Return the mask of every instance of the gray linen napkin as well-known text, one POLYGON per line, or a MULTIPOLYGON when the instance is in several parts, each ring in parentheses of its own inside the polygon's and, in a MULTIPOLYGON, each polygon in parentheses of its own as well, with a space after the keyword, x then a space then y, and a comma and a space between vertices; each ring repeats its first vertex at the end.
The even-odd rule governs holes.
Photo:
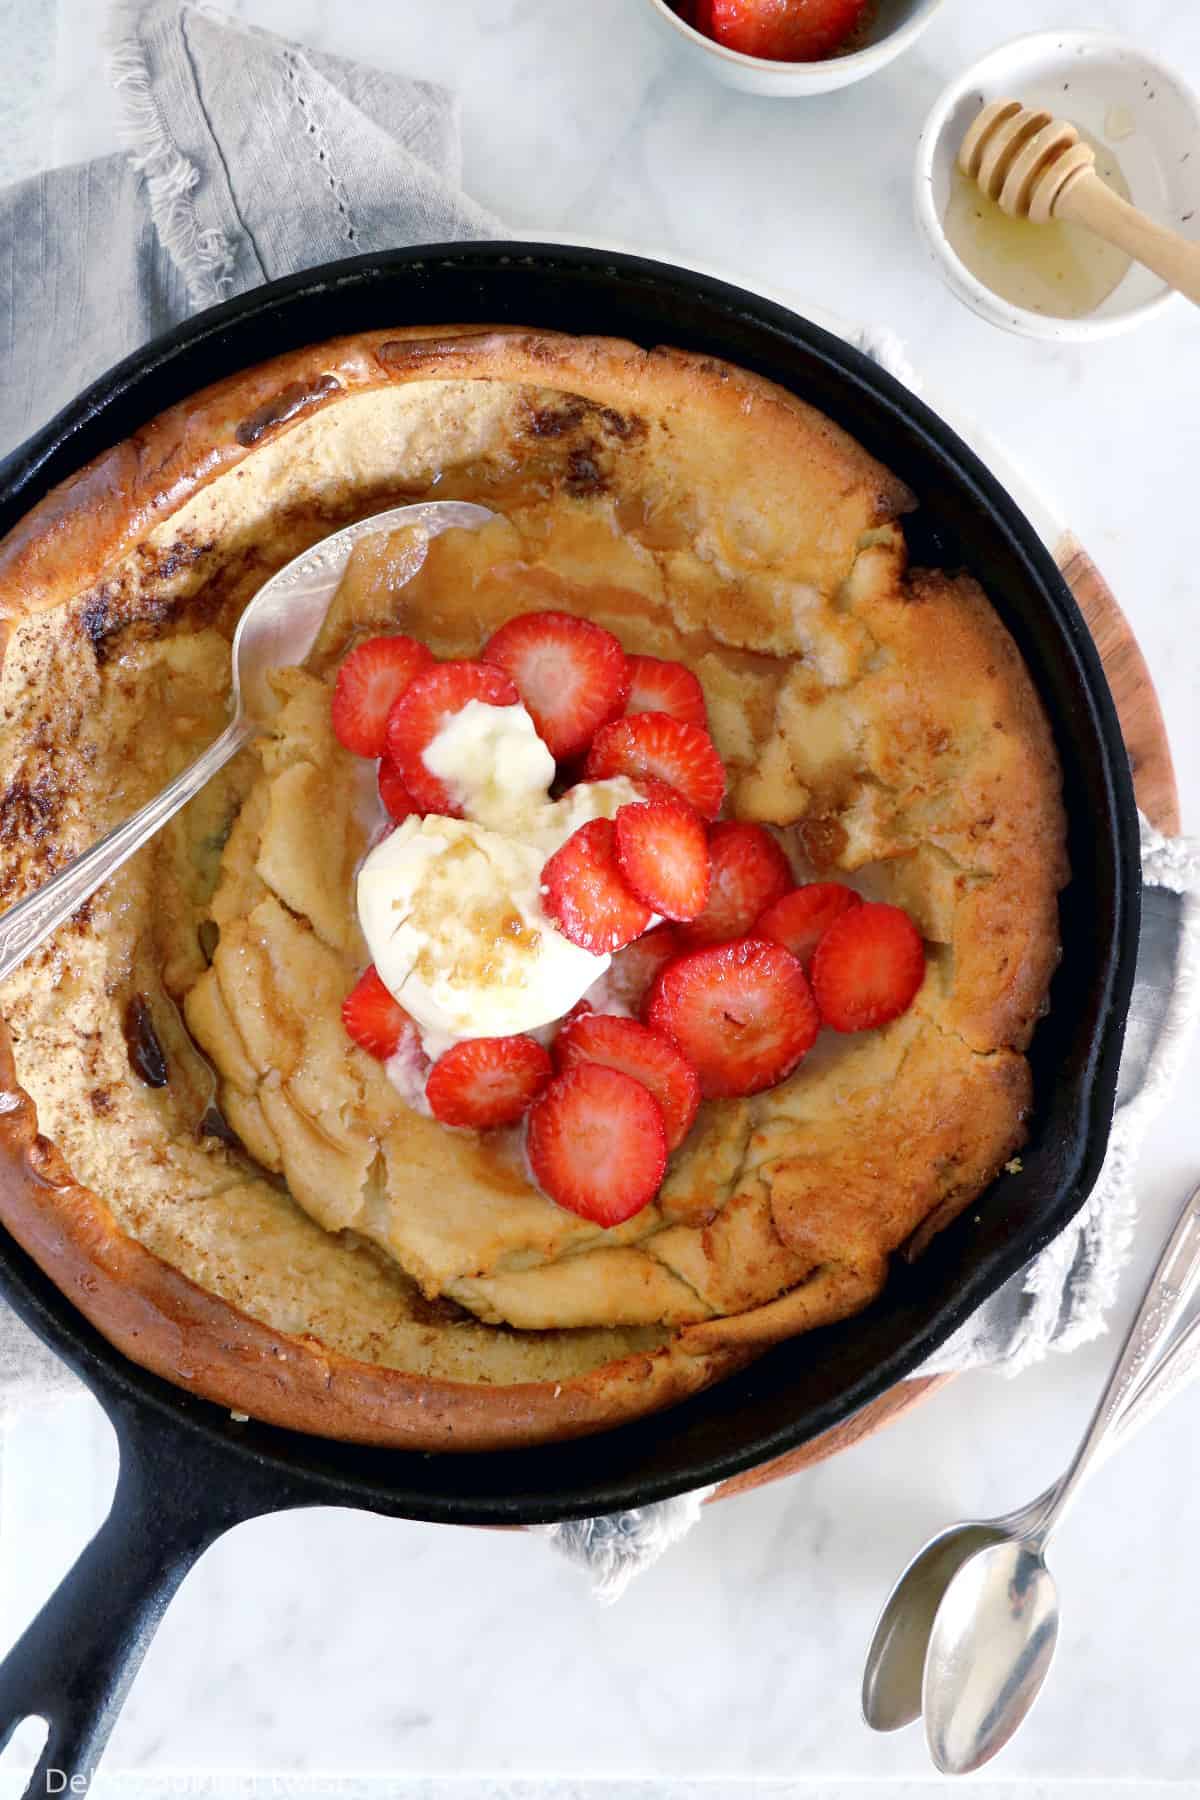
POLYGON ((455 98, 444 88, 316 53, 231 21, 204 5, 150 0, 114 9, 110 70, 122 98, 128 152, 30 177, 0 193, 0 268, 11 272, 0 292, 0 454, 12 449, 101 372, 140 345, 204 306, 321 262, 401 245, 498 236, 500 224, 460 190, 460 145, 455 98))
MULTIPOLYGON (((130 153, 37 176, 0 193, 0 268, 12 271, 0 294, 0 452, 12 448, 107 366, 200 307, 324 260, 405 244, 497 235, 501 227, 459 190, 458 134, 453 99, 444 89, 315 53, 231 21, 201 4, 148 0, 116 11, 111 71, 123 98, 130 153)), ((936 1359, 935 1367, 1018 1366, 1099 1333, 1132 1232, 1134 1208, 1129 1179, 1132 1158, 1177 1069, 1198 1004, 1200 917, 1180 891, 1200 889, 1200 862, 1195 849, 1145 828, 1143 846, 1149 905, 1113 1149, 1096 1197, 1057 1243, 989 1303, 936 1359)), ((697 1494, 614 1517, 546 1529, 555 1544, 588 1568, 600 1596, 609 1600, 695 1521, 704 1495, 697 1494)), ((0 1313, 0 1401, 24 1402, 74 1384, 63 1368, 10 1314, 0 1313)), ((860 345, 913 384, 890 333, 871 331, 860 345)))

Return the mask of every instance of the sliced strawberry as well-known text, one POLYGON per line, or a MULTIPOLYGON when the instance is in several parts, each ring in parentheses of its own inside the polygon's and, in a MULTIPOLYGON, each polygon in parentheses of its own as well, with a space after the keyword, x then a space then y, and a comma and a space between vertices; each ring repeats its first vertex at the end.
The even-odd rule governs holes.
POLYGON ((667 1151, 662 1109, 641 1082, 616 1069, 589 1062, 572 1067, 556 1077, 529 1110, 527 1148, 532 1172, 541 1187, 557 1204, 604 1227, 616 1226, 636 1214, 655 1197, 665 1171, 667 1151))
POLYGON ((650 777, 668 783, 707 819, 715 819, 725 796, 725 770, 708 733, 693 725, 660 712, 646 712, 608 722, 597 734, 587 758, 585 773, 588 780, 624 775, 636 780, 650 777))
POLYGON ((703 690, 697 677, 681 663, 645 656, 629 657, 630 687, 625 707, 626 716, 647 712, 663 713, 706 731, 708 727, 707 711, 703 690))
POLYGON ((507 1037, 468 1039, 454 1045, 439 1058, 430 1072, 424 1091, 433 1116, 446 1125, 487 1129, 516 1124, 553 1075, 552 1062, 546 1050, 531 1037, 520 1035, 507 1037))
POLYGON ((425 764, 423 753, 448 720, 474 699, 493 706, 517 705, 519 697, 513 684, 499 668, 479 662, 455 661, 436 664, 417 676, 393 707, 387 721, 386 749, 415 805, 422 812, 459 817, 459 803, 444 783, 425 764))
POLYGON ((588 1061, 617 1069, 639 1081, 652 1094, 662 1110, 668 1151, 674 1150, 689 1132, 700 1103, 700 1085, 695 1071, 674 1044, 634 1020, 612 1015, 590 1013, 565 1024, 554 1043, 555 1064, 560 1071, 588 1061))
POLYGON ((409 637, 399 634, 370 638, 358 644, 344 659, 337 674, 331 708, 333 731, 344 747, 359 755, 373 758, 383 755, 389 711, 417 674, 434 662, 428 647, 409 637))
POLYGON ((793 885, 794 877, 788 860, 775 838, 760 824, 733 821, 714 824, 708 835, 711 873, 709 899, 703 911, 680 934, 686 946, 693 947, 742 937, 750 932, 761 913, 793 885))
POLYGON ((419 809, 409 793, 398 770, 386 754, 380 761, 378 772, 378 789, 380 800, 393 823, 399 823, 419 809))
POLYGON ((629 689, 629 668, 621 643, 612 633, 592 622, 558 610, 519 615, 498 629, 483 647, 482 659, 501 668, 514 683, 541 737, 557 761, 581 753, 590 743, 600 725, 622 712, 629 689))
POLYGON ((779 943, 797 957, 808 974, 813 954, 823 935, 837 917, 862 905, 861 895, 843 884, 835 882, 813 882, 796 887, 768 906, 754 925, 754 935, 779 943))
POLYGON ((680 954, 681 944, 674 926, 662 925, 643 935, 615 954, 604 981, 615 1000, 635 1011, 639 1010, 646 993, 659 970, 680 954))
POLYGON ((902 909, 883 903, 867 903, 846 911, 829 926, 819 942, 811 964, 813 989, 823 1022, 840 1032, 851 1032, 883 1025, 906 1011, 923 983, 925 960, 922 939, 911 919, 902 909))
POLYGON ((708 33, 727 48, 752 56, 779 61, 818 61, 833 55, 845 43, 865 13, 869 0, 709 0, 708 33))
POLYGON ((362 1048, 381 1061, 389 1060, 410 1036, 414 1043, 420 1044, 416 1024, 390 993, 372 963, 343 1001, 342 1020, 348 1035, 362 1048))
POLYGON ((709 851, 704 823, 694 808, 676 796, 626 805, 617 810, 614 822, 617 862, 628 887, 659 916, 676 921, 693 919, 703 910, 709 894, 709 851))
POLYGON ((781 947, 753 937, 696 950, 667 965, 652 986, 646 1016, 650 1027, 671 1038, 697 1070, 704 1097, 754 1094, 787 1078, 811 1047, 819 1027, 818 1010, 799 962, 781 947))
POLYGON ((543 866, 541 886, 545 909, 571 943, 599 955, 621 948, 646 930, 653 913, 624 883, 616 857, 614 824, 609 819, 597 818, 581 826, 543 866))

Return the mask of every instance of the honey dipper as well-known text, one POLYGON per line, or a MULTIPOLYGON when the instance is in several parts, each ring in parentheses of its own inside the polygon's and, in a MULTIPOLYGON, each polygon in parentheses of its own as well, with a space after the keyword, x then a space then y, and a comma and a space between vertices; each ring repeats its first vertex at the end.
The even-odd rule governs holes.
POLYGON ((1196 304, 1200 304, 1200 246, 1154 222, 1115 193, 1095 172, 1093 148, 1081 141, 1076 127, 1048 112, 1025 107, 1014 99, 1003 99, 986 104, 965 135, 957 156, 959 168, 1008 214, 1042 224, 1054 219, 1077 222, 1126 252, 1196 304))

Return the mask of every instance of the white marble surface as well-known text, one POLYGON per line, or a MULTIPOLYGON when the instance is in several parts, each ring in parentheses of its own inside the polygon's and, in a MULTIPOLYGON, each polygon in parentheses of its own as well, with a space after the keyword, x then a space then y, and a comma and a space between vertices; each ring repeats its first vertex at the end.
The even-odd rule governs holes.
MULTIPOLYGON (((949 1516, 1019 1502, 1056 1472, 1092 1401, 1112 1346, 1101 1344, 1020 1377, 965 1376, 885 1435, 796 1480, 719 1507, 609 1612, 537 1540, 424 1527, 327 1510, 255 1522, 218 1543, 184 1585, 134 1686, 95 1793, 337 1793, 336 1778, 364 1777, 370 1792, 637 1800, 744 1792, 849 1798, 883 1781, 914 1797, 933 1789, 919 1735, 874 1739, 857 1720, 859 1662, 881 1595, 912 1547, 949 1516)), ((514 225, 598 237, 729 266, 854 318, 882 320, 901 332, 929 387, 971 407, 1075 521, 1134 621, 1162 696, 1191 828, 1200 830, 1200 665, 1192 534, 1200 451, 1200 320, 1181 303, 1141 334, 1088 348, 1037 346, 997 333, 957 305, 922 261, 907 204, 909 161, 920 119, 942 82, 990 44, 1048 22, 1044 0, 951 0, 915 51, 869 85, 797 104, 740 98, 677 66, 639 0, 359 0, 238 0, 237 14, 329 49, 452 81, 463 94, 466 186, 514 225)), ((1192 1785, 1200 1767, 1194 1631, 1200 1390, 1098 1477, 1053 1552, 1065 1609, 1058 1667, 1037 1714, 976 1793, 991 1798, 1021 1779, 1030 1795, 1111 1791, 1114 1781, 1135 1783, 1138 1799, 1192 1785)), ((0 1500, 0 1643, 21 1628, 103 1513, 114 1467, 109 1430, 83 1395, 12 1427, 0 1500)), ((0 16, 0 175, 113 148, 115 118, 98 66, 105 7, 97 0, 57 0, 57 68, 48 50, 54 0, 10 0, 0 16)), ((1127 1303, 1169 1212, 1200 1164, 1195 1059, 1141 1172, 1145 1224, 1127 1303)), ((1053 22, 1125 29, 1200 84, 1200 10, 1175 0, 1058 0, 1053 22)))

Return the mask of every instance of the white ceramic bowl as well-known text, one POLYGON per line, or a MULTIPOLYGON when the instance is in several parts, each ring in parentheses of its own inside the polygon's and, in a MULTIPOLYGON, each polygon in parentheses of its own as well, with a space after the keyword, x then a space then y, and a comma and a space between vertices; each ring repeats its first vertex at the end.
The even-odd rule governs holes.
POLYGON ((1079 124, 1100 141, 1111 143, 1129 185, 1132 202, 1151 217, 1200 243, 1200 103, 1175 73, 1144 52, 1107 32, 1053 31, 1022 37, 993 51, 953 82, 933 105, 918 143, 914 176, 914 207, 925 244, 939 272, 957 296, 981 316, 1010 331, 1043 339, 1081 341, 1117 334, 1151 317, 1176 296, 1158 278, 1136 263, 1097 310, 1080 319, 1059 318, 1027 310, 1001 298, 973 276, 947 242, 943 225, 955 155, 966 130, 985 102, 1007 96, 1079 124))
POLYGON ((815 62, 777 62, 729 50, 685 23, 664 0, 647 0, 684 55, 730 87, 767 97, 801 97, 849 86, 885 66, 915 42, 929 24, 944 0, 879 0, 877 16, 865 46, 857 51, 815 62))

